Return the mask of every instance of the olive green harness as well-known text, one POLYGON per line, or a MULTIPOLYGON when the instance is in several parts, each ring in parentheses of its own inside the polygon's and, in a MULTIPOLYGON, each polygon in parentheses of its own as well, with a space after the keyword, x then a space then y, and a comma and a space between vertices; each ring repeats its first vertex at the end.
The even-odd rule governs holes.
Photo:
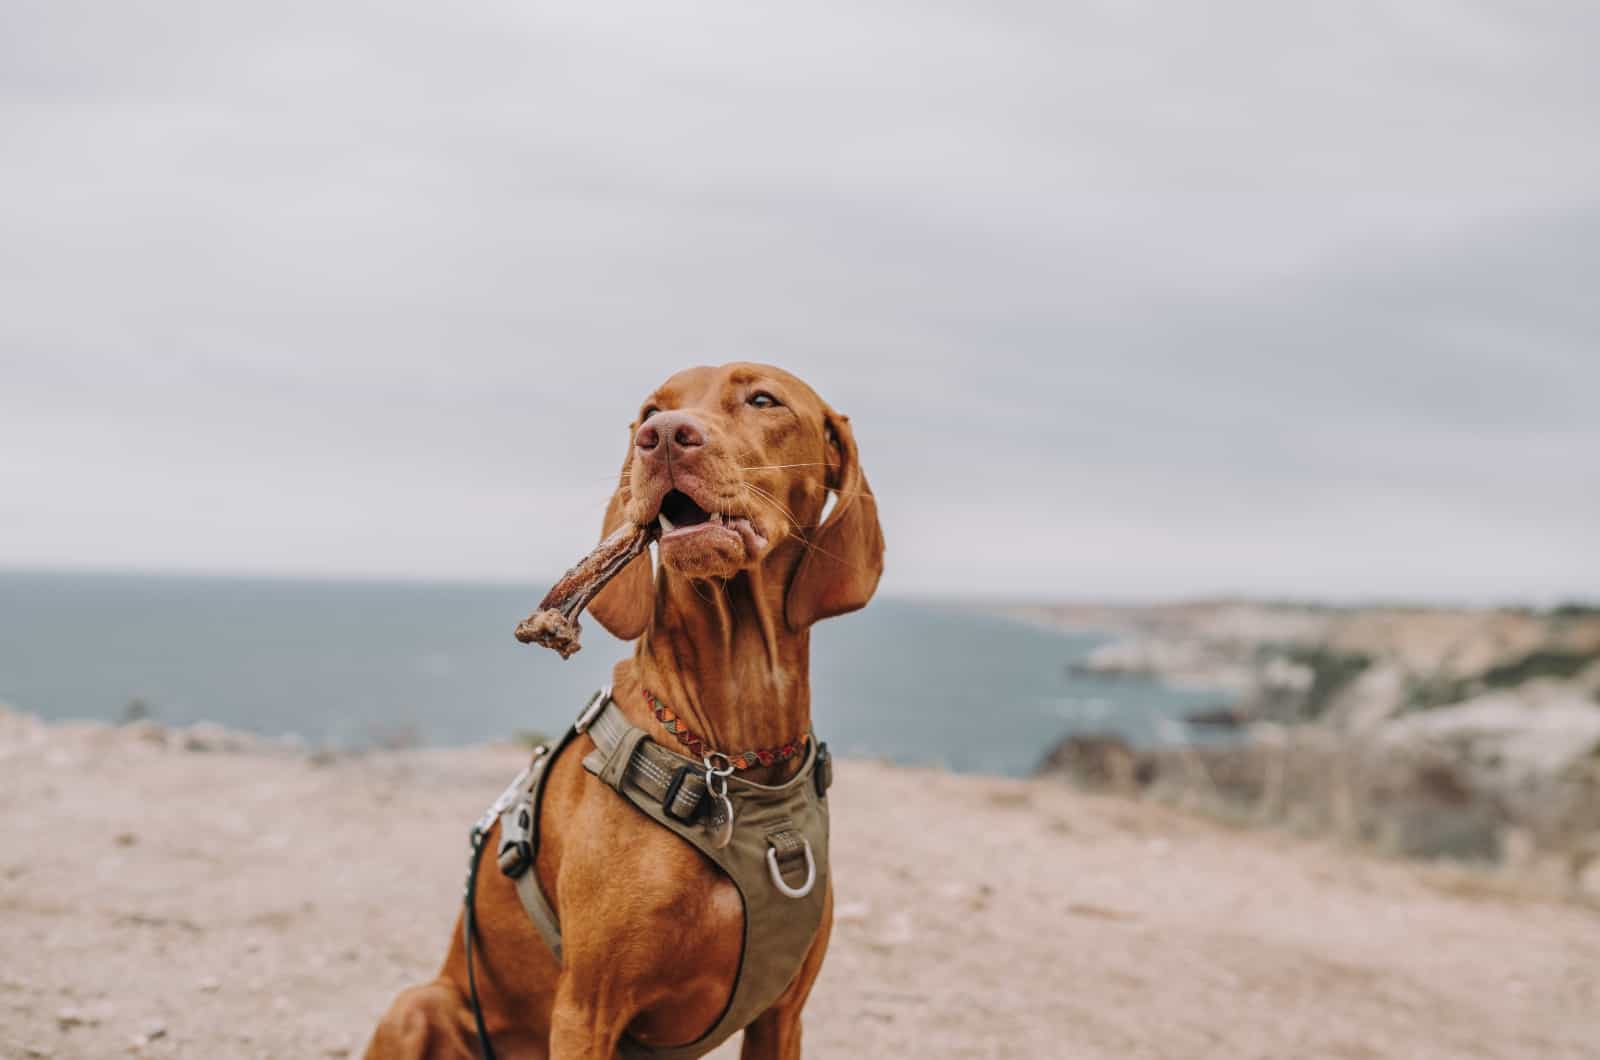
POLYGON ((532 870, 539 843, 539 812, 550 764, 581 733, 588 732, 596 747, 584 757, 582 766, 652 819, 701 851, 735 883, 745 912, 740 965, 727 1007, 709 1031, 697 1041, 680 1047, 649 1048, 624 1037, 618 1052, 624 1058, 687 1060, 703 1056, 765 1012, 795 978, 820 925, 828 887, 828 815, 825 797, 833 769, 826 746, 807 739, 805 760, 795 776, 779 786, 761 785, 734 775, 727 757, 711 752, 700 763, 668 749, 626 719, 606 688, 594 694, 575 723, 554 747, 543 746, 475 827, 464 922, 469 980, 481 1047, 487 1060, 494 1056, 478 1007, 471 958, 476 864, 484 839, 497 818, 501 829, 496 859, 502 872, 513 880, 524 908, 559 962, 563 957, 559 921, 532 870))

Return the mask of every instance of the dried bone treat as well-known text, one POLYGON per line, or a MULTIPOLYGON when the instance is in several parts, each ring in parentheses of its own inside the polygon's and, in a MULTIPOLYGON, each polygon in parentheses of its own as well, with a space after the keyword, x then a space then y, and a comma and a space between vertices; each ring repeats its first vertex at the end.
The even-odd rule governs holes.
POLYGON ((540 603, 540 609, 520 624, 515 631, 515 638, 522 643, 536 643, 555 650, 565 659, 580 650, 578 615, 611 580, 646 550, 654 535, 653 528, 625 524, 601 543, 560 578, 540 603))

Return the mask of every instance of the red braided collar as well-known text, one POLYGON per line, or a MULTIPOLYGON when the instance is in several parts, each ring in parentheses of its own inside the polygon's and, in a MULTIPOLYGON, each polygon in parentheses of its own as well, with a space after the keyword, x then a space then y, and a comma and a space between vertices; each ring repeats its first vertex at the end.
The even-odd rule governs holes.
POLYGON ((740 770, 758 766, 768 766, 786 761, 799 755, 807 745, 809 733, 773 748, 752 750, 731 754, 708 750, 704 738, 688 729, 678 718, 676 714, 646 690, 643 694, 657 721, 696 757, 703 760, 708 754, 721 755, 729 761, 734 769, 740 770))

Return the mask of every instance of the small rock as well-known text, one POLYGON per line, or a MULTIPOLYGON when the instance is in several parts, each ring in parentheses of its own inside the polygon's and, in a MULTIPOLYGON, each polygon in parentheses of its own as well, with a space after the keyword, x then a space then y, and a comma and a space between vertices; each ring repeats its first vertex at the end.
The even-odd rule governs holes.
POLYGON ((850 923, 863 922, 868 919, 871 910, 868 902, 842 902, 835 906, 834 917, 836 923, 850 923))
POLYGON ((987 908, 989 901, 995 893, 994 888, 988 884, 978 884, 976 892, 970 898, 968 904, 970 909, 974 911, 981 911, 987 908))
POLYGON ((910 913, 902 910, 893 914, 873 941, 882 946, 899 946, 913 941, 915 934, 910 913))
POLYGON ((194 752, 204 752, 233 750, 231 735, 221 726, 213 722, 202 722, 193 724, 183 731, 183 749, 194 752))
POLYGON ((1508 870, 1523 871, 1533 864, 1538 854, 1538 847, 1536 839, 1530 829, 1515 826, 1502 828, 1499 835, 1499 848, 1501 852, 1501 863, 1508 870))
POLYGON ((1576 885, 1579 893, 1600 898, 1600 858, 1595 858, 1589 862, 1576 873, 1576 885))
POLYGON ((165 745, 168 740, 168 733, 162 726, 153 721, 146 719, 133 722, 122 727, 125 732, 136 739, 158 745, 165 745))
POLYGON ((200 992, 207 993, 214 993, 220 989, 220 981, 214 977, 207 976, 197 982, 196 987, 200 992))
POLYGON ((23 1055, 30 1058, 47 1058, 55 1056, 53 1050, 47 1047, 38 1045, 23 1045, 23 1055))
POLYGON ((142 1035, 146 1043, 162 1038, 166 1035, 167 1030, 163 1022, 158 1019, 152 1019, 145 1022, 142 1029, 142 1035))
POLYGON ((81 1009, 71 1006, 60 1008, 56 1017, 59 1028, 64 1031, 90 1022, 81 1009))
POLYGON ((132 832, 120 832, 114 838, 114 842, 119 846, 127 847, 135 845, 138 839, 137 835, 132 832))

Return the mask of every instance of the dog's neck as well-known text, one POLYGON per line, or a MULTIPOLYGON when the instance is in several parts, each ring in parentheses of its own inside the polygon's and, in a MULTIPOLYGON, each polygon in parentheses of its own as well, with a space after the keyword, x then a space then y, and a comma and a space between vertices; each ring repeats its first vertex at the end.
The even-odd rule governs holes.
MULTIPOLYGON (((671 572, 659 579, 655 614, 637 646, 635 661, 640 682, 712 749, 728 753, 774 748, 806 734, 810 730, 809 631, 791 632, 784 617, 783 596, 786 579, 776 579, 761 569, 720 581, 691 580, 671 572)), ((801 757, 782 764, 744 771, 741 775, 765 784, 781 780, 799 768, 801 757)))

